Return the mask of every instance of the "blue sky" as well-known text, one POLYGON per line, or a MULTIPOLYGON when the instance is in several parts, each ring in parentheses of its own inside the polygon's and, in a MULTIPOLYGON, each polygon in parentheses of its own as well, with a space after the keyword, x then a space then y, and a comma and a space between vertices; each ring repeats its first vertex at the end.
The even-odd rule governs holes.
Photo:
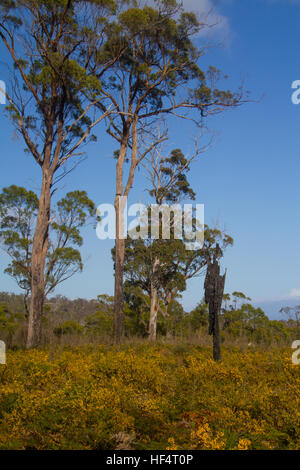
MULTIPOLYGON (((211 17, 213 23, 218 22, 212 40, 222 42, 225 46, 210 50, 204 60, 205 65, 214 65, 229 76, 227 87, 235 88, 243 78, 255 101, 210 120, 209 127, 218 134, 214 144, 193 166, 189 177, 197 195, 197 202, 205 204, 205 222, 212 225, 217 222, 221 228, 225 228, 235 241, 234 248, 229 248, 222 263, 227 269, 226 292, 242 291, 259 303, 268 305, 267 313, 274 314, 271 305, 300 303, 300 222, 299 211, 300 201, 299 180, 300 174, 299 139, 300 105, 293 105, 291 99, 292 92, 291 85, 294 80, 300 80, 299 42, 300 0, 220 0, 211 17)), ((113 201, 115 164, 110 155, 117 146, 107 137, 103 138, 99 127, 99 142, 86 148, 88 158, 69 176, 59 186, 58 197, 72 189, 85 189, 97 204, 113 201)), ((67 296, 92 298, 101 293, 113 293, 113 269, 110 252, 113 242, 97 240, 94 229, 88 228, 85 232, 83 255, 86 265, 83 273, 74 277, 56 291, 67 296)), ((2 157, 0 179, 0 187, 16 184, 38 191, 40 182, 39 170, 30 156, 24 154, 22 141, 15 139, 11 125, 1 116, 0 138, 2 157)), ((170 126, 170 148, 179 147, 188 153, 192 148, 192 136, 186 123, 171 121, 170 126)), ((194 307, 202 297, 202 278, 191 281, 183 298, 184 307, 188 310, 194 307)), ((14 282, 2 272, 7 262, 6 256, 0 253, 0 290, 17 291, 14 282)), ((145 180, 142 172, 138 172, 129 202, 135 202, 144 197, 145 180)), ((209 8, 212 3, 208 0, 183 0, 188 7, 197 11, 209 8)), ((0 62, 0 79, 6 79, 5 66, 0 62)))

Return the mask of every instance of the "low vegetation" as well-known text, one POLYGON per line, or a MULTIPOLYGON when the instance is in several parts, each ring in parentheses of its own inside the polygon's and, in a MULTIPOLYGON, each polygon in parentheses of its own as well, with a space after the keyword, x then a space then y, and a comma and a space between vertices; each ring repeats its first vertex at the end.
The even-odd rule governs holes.
POLYGON ((247 351, 242 352, 237 348, 224 348, 222 362, 216 363, 211 359, 211 348, 193 345, 162 343, 152 345, 142 340, 136 341, 120 347, 105 346, 60 348, 41 350, 16 350, 7 352, 7 366, 0 366, 0 380, 1 388, 0 405, 0 449, 226 449, 300 449, 300 381, 299 366, 291 364, 291 349, 259 349, 250 346, 247 351))

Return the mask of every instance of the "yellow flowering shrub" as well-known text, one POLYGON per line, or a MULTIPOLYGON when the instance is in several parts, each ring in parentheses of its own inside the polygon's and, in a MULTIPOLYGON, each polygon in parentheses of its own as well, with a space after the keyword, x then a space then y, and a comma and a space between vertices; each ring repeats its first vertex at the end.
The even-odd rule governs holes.
POLYGON ((205 419, 202 424, 198 426, 196 430, 192 431, 190 436, 191 442, 190 449, 213 450, 222 450, 225 448, 224 433, 220 432, 213 433, 208 422, 205 419))
POLYGON ((58 350, 8 351, 6 366, 0 364, 0 449, 167 449, 171 450, 198 449, 300 449, 300 367, 292 364, 289 350, 257 351, 253 350, 243 353, 237 350, 224 350, 222 362, 216 364, 211 358, 211 349, 194 346, 140 343, 117 348, 108 346, 73 348, 58 350))
POLYGON ((166 450, 178 450, 178 448, 173 437, 170 437, 168 440, 168 447, 167 445, 166 450))
POLYGON ((247 439, 240 439, 238 443, 237 450, 248 450, 250 445, 251 445, 251 441, 247 439))

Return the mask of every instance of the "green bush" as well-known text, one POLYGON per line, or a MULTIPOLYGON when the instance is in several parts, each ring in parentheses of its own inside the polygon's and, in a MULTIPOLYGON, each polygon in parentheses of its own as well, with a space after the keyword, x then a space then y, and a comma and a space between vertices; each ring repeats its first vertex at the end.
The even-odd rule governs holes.
POLYGON ((53 331, 55 335, 60 336, 70 334, 82 334, 84 330, 84 327, 79 324, 78 322, 69 320, 62 323, 57 327, 53 329, 53 331))

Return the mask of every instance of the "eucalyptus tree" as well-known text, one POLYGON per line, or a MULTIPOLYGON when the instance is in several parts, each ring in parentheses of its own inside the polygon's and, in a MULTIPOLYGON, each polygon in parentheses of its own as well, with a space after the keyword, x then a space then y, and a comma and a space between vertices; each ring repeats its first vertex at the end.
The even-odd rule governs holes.
MULTIPOLYGON (((185 228, 183 221, 184 213, 177 219, 174 212, 181 202, 195 199, 195 193, 191 187, 187 177, 191 164, 199 154, 198 147, 190 157, 184 155, 180 149, 175 149, 166 156, 157 148, 153 149, 145 159, 143 164, 151 186, 146 190, 154 200, 156 206, 160 208, 167 207, 169 216, 167 221, 160 217, 155 217, 152 211, 153 205, 148 209, 146 216, 141 216, 141 225, 149 223, 153 232, 153 225, 157 224, 157 238, 153 240, 149 231, 149 227, 145 227, 149 237, 144 239, 130 231, 131 237, 125 243, 125 276, 127 284, 138 287, 148 294, 150 302, 149 339, 155 342, 157 330, 157 317, 159 312, 164 316, 168 316, 168 308, 178 295, 185 290, 187 281, 196 276, 206 267, 208 259, 216 248, 216 243, 220 242, 223 250, 234 242, 232 238, 217 229, 211 229, 207 226, 202 228, 204 241, 202 246, 196 246, 194 250, 187 250, 185 228), (163 223, 169 223, 170 239, 163 239, 163 223), (182 239, 175 238, 176 224, 181 224, 182 239)), ((197 220, 193 219, 193 228, 196 228, 197 220)), ((113 254, 115 261, 115 250, 113 254)))
POLYGON ((233 293, 232 291, 233 302, 235 310, 237 309, 238 302, 249 301, 251 301, 251 298, 246 296, 243 292, 235 291, 233 293))
MULTIPOLYGON (((83 262, 79 249, 84 241, 80 232, 90 218, 94 219, 96 211, 94 203, 88 197, 86 192, 77 190, 66 194, 62 199, 57 202, 53 210, 54 218, 50 223, 49 232, 49 246, 44 269, 43 304, 49 294, 53 292, 58 285, 83 270, 83 262)), ((27 314, 29 313, 27 305, 31 295, 32 273, 32 251, 35 227, 39 208, 39 201, 37 196, 33 191, 29 191, 22 187, 13 185, 3 189, 0 195, 0 247, 9 255, 10 261, 4 272, 11 276, 24 292, 24 303, 27 314)))
MULTIPOLYGON (((8 105, 6 111, 18 134, 24 141, 26 150, 41 169, 41 188, 31 252, 31 297, 27 347, 34 347, 40 344, 45 278, 45 266, 49 245, 49 228, 51 221, 51 199, 54 183, 71 170, 67 165, 71 161, 71 168, 78 162, 82 153, 79 148, 91 138, 91 129, 110 112, 110 107, 95 120, 91 113, 92 103, 84 99, 84 92, 97 92, 99 102, 101 98, 101 89, 98 80, 87 74, 86 65, 94 49, 100 50, 105 41, 105 32, 108 20, 104 20, 105 15, 108 19, 115 13, 115 2, 111 0, 4 0, 0 6, 0 39, 9 59, 11 73, 6 93, 8 105)), ((108 56, 104 65, 109 67, 111 60, 108 56)))
POLYGON ((224 250, 233 244, 233 240, 230 236, 215 228, 211 229, 205 225, 204 234, 204 243, 202 247, 195 250, 186 250, 185 240, 173 239, 167 240, 159 239, 152 241, 149 239, 136 239, 128 238, 126 241, 124 271, 126 282, 129 286, 135 286, 141 288, 149 297, 150 310, 152 313, 150 317, 149 328, 149 339, 155 341, 156 337, 157 315, 160 312, 164 317, 168 317, 168 310, 173 301, 187 288, 187 282, 191 279, 202 276, 204 274, 207 267, 209 257, 213 256, 217 249, 218 244, 221 246, 219 252, 223 254, 224 250))
MULTIPOLYGON (((198 154, 197 149, 192 156, 187 158, 180 149, 174 149, 169 156, 165 157, 156 147, 146 158, 145 167, 148 174, 148 178, 151 183, 151 187, 148 191, 150 196, 154 198, 156 205, 161 206, 172 203, 179 204, 182 199, 195 199, 195 194, 187 179, 187 174, 190 169, 190 165, 198 154)), ((175 245, 170 241, 157 240, 149 244, 149 253, 152 260, 152 264, 150 276, 150 308, 149 331, 149 339, 152 341, 156 340, 157 324, 157 315, 159 310, 164 313, 159 304, 158 294, 162 278, 161 271, 165 271, 165 267, 169 261, 165 261, 166 255, 169 260, 175 245)), ((169 220, 171 232, 174 230, 174 214, 169 220)), ((161 224, 162 220, 157 222, 161 224)))
POLYGON ((279 312, 284 314, 288 317, 288 321, 293 325, 295 326, 298 331, 300 331, 300 305, 292 307, 285 307, 281 308, 279 312))
MULTIPOLYGON (((106 112, 110 104, 116 112, 107 118, 107 131, 118 144, 116 168, 115 209, 116 213, 114 333, 115 341, 120 341, 124 333, 123 292, 124 259, 125 241, 123 235, 123 204, 129 193, 134 181, 135 170, 148 153, 141 147, 141 133, 150 132, 151 127, 155 121, 163 116, 191 119, 198 127, 203 127, 208 117, 241 104, 244 98, 242 88, 233 91, 218 89, 217 82, 223 78, 221 72, 214 67, 209 67, 205 72, 201 67, 201 60, 206 50, 206 44, 197 46, 194 37, 200 43, 199 33, 207 26, 199 21, 194 13, 183 11, 182 3, 175 0, 133 1, 126 2, 119 1, 115 24, 110 30, 110 39, 106 43, 105 51, 94 55, 88 66, 89 72, 101 81, 101 94, 108 99, 96 104, 102 112, 106 112), (102 67, 107 56, 119 57, 107 71, 102 67), (125 161, 129 161, 129 168, 126 173, 125 161)), ((153 141, 152 146, 159 145, 160 141, 153 141)), ((95 99, 95 95, 90 94, 91 101, 95 99)))

